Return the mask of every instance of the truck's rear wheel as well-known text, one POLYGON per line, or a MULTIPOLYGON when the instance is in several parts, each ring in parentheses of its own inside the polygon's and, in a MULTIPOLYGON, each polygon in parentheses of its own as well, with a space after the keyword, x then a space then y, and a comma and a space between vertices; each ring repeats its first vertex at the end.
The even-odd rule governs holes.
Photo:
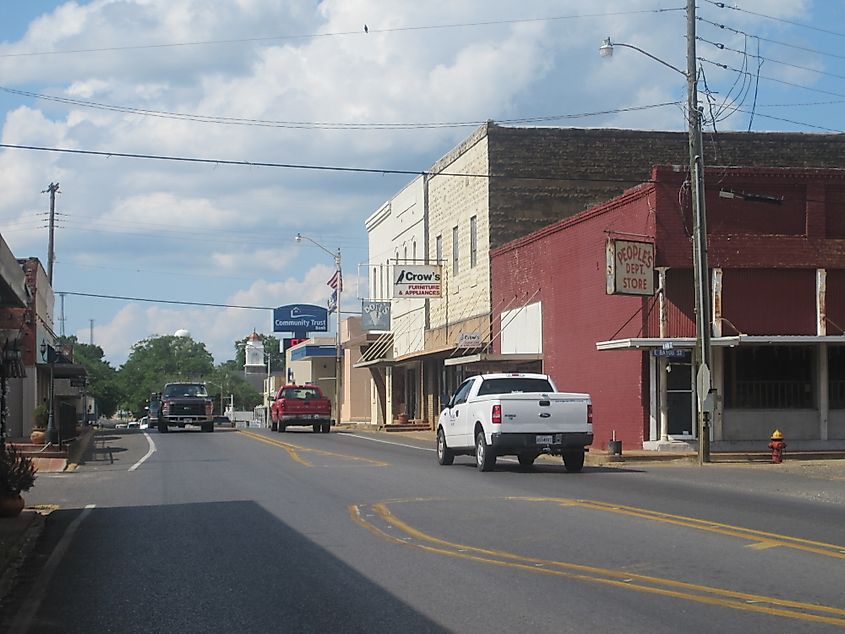
POLYGON ((205 422, 207 423, 203 423, 201 428, 203 432, 214 432, 214 423, 212 422, 205 422))
POLYGON ((484 433, 483 431, 479 431, 476 436, 476 450, 475 450, 477 466, 477 470, 484 472, 492 470, 495 466, 496 462, 496 456, 493 448, 487 445, 484 433))
POLYGON ((320 431, 321 425, 317 424, 313 424, 312 427, 313 433, 319 433, 320 431))
POLYGON ((280 422, 279 421, 278 428, 281 433, 286 433, 287 427, 286 423, 280 422))
POLYGON ((562 459, 567 472, 572 473, 582 472, 582 470, 585 458, 585 451, 582 447, 581 449, 568 449, 563 451, 562 459))
POLYGON ((437 443, 436 447, 437 453, 437 460, 440 465, 448 466, 454 463, 454 452, 447 447, 445 436, 442 428, 439 428, 437 435, 437 443))
POLYGON ((159 420, 157 426, 159 433, 165 433, 169 430, 168 429, 166 422, 159 420))
POLYGON ((279 429, 278 428, 277 422, 273 421, 271 423, 271 431, 275 432, 279 429))
POLYGON ((330 423, 323 423, 321 427, 321 432, 324 433, 330 433, 330 423))

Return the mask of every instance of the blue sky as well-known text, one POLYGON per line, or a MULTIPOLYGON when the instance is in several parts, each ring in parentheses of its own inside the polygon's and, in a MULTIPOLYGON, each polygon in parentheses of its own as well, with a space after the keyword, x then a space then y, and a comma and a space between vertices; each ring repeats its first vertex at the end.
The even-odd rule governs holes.
MULTIPOLYGON (((199 0, 82 0, 0 3, 0 136, 3 144, 205 159, 212 162, 191 163, 0 148, 0 231, 17 257, 36 256, 46 263, 48 196, 41 193, 52 181, 61 183, 54 288, 65 295, 65 332, 88 342, 90 320, 94 319, 94 339, 114 364, 122 364, 136 340, 185 328, 222 362, 232 356, 232 342, 253 330, 271 331, 271 312, 139 302, 71 295, 79 293, 231 305, 272 306, 301 302, 326 303, 333 262, 322 250, 293 240, 298 231, 343 254, 346 293, 343 310, 356 311, 367 288, 356 284, 357 267, 368 260, 364 219, 413 177, 223 165, 216 160, 423 171, 488 118, 500 121, 552 116, 547 125, 683 130, 686 123, 681 105, 658 105, 685 101, 685 79, 633 50, 618 48, 610 60, 598 57, 602 38, 633 44, 680 68, 686 68, 685 19, 682 0, 545 1, 463 0, 421 2, 240 0, 210 4, 199 0)), ((699 1, 698 55, 706 84, 699 85, 717 130, 784 130, 818 133, 843 130, 845 35, 842 0, 738 0, 725 6, 699 1)))

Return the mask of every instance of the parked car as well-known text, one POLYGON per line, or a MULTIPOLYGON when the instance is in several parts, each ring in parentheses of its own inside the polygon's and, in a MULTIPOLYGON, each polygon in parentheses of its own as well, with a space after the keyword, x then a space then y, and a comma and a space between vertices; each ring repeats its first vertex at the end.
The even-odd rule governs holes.
POLYGON ((567 472, 579 472, 583 467, 586 448, 593 440, 591 399, 588 394, 558 392, 549 376, 540 374, 509 373, 479 375, 468 378, 461 384, 439 416, 437 431, 437 458, 440 465, 451 465, 455 456, 460 454, 475 455, 478 471, 489 471, 495 466, 497 455, 516 455, 521 466, 530 467, 541 453, 561 455, 567 472))
POLYGON ((140 429, 148 429, 149 427, 149 416, 143 416, 139 421, 139 425, 140 429))
POLYGON ((219 416, 214 416, 213 421, 215 425, 228 426, 232 426, 231 421, 228 416, 223 416, 217 415, 219 416))

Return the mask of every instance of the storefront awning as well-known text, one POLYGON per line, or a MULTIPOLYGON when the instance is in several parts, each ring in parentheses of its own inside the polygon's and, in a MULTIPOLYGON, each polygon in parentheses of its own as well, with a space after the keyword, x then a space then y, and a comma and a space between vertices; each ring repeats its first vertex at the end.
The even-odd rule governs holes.
POLYGON ((498 354, 482 352, 473 354, 456 357, 451 357, 444 360, 444 365, 451 366, 468 365, 478 363, 516 364, 543 360, 543 353, 518 354, 514 353, 508 354, 498 354))
MULTIPOLYGON (((735 347, 741 345, 814 345, 824 343, 845 344, 845 335, 736 335, 725 337, 717 337, 711 338, 711 346, 716 347, 735 347)), ((596 342, 596 349, 600 351, 607 350, 627 350, 669 348, 693 349, 696 344, 696 339, 692 337, 678 337, 674 338, 631 338, 596 342)))

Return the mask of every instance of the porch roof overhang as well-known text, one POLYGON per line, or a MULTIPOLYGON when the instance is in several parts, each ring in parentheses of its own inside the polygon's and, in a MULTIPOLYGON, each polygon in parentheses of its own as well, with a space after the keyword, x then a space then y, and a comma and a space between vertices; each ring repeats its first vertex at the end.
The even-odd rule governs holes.
POLYGON ((511 363, 520 363, 543 360, 543 353, 512 353, 498 354, 483 352, 473 354, 460 356, 461 357, 451 357, 444 360, 444 366, 451 366, 468 365, 476 363, 487 362, 506 364, 511 363))
POLYGON ((87 376, 87 370, 82 364, 62 363, 36 363, 37 368, 52 369, 54 379, 67 378, 73 378, 83 376, 87 376))
POLYGON ((355 362, 352 367, 357 369, 360 368, 386 367, 394 364, 394 360, 385 358, 379 358, 371 360, 355 362))
MULTIPOLYGON (((812 345, 824 343, 845 344, 845 335, 736 335, 724 337, 711 337, 711 346, 716 347, 735 347, 741 345, 812 345)), ((596 349, 600 351, 609 350, 624 350, 653 349, 670 347, 694 349, 697 340, 692 337, 664 337, 662 338, 631 338, 596 342, 596 349)))

